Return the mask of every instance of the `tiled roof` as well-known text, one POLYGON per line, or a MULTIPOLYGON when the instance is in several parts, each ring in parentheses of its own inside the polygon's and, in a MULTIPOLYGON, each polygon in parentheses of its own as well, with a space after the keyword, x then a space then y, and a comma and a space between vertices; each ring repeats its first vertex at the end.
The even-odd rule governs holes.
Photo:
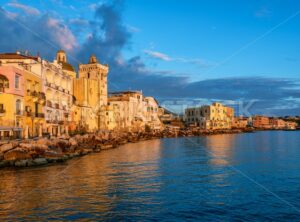
POLYGON ((0 54, 0 59, 32 59, 37 61, 38 59, 38 57, 34 56, 29 56, 16 53, 2 53, 4 54, 0 54))

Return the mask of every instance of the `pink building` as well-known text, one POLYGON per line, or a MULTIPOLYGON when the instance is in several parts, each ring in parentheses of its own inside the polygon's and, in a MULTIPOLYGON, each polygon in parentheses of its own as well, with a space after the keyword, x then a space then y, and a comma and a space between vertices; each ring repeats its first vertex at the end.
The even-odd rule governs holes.
POLYGON ((17 138, 21 137, 23 116, 24 106, 24 72, 16 67, 6 66, 0 66, 0 140, 8 138, 17 138))

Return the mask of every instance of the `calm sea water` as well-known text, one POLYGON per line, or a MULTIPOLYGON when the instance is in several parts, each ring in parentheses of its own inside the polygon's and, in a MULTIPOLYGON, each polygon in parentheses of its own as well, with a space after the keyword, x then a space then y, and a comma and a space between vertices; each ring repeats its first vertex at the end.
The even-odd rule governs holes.
POLYGON ((32 220, 36 221, 55 220, 68 220, 93 221, 97 220, 114 221, 185 221, 189 220, 222 221, 300 221, 300 132, 279 132, 260 132, 251 134, 221 135, 202 137, 155 140, 126 145, 117 149, 95 154, 72 160, 64 164, 28 169, 8 169, 0 170, 0 221, 15 220, 32 220))

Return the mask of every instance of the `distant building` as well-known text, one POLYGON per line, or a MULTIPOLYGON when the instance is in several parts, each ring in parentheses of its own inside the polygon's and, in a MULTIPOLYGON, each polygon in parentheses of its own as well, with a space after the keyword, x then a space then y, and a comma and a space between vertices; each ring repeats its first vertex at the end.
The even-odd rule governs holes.
POLYGON ((274 129, 282 129, 286 127, 286 122, 284 120, 277 118, 271 118, 269 119, 270 123, 270 126, 274 129))
POLYGON ((193 108, 188 108, 185 110, 185 114, 184 119, 187 125, 192 125, 200 127, 202 129, 231 129, 232 127, 232 123, 234 116, 234 109, 230 107, 224 106, 220 103, 213 103, 213 104, 209 106, 209 105, 193 108))
POLYGON ((122 92, 115 92, 110 94, 108 101, 109 106, 112 106, 115 114, 116 128, 120 130, 141 131, 145 130, 146 125, 153 130, 162 128, 162 124, 159 118, 159 107, 157 101, 152 97, 144 97, 141 91, 124 91, 122 92))
POLYGON ((234 117, 232 125, 232 128, 241 129, 242 129, 246 128, 249 124, 249 119, 246 117, 234 117))
POLYGON ((253 127, 258 128, 264 129, 268 129, 272 128, 271 124, 270 123, 270 118, 265 116, 261 116, 257 115, 259 116, 254 116, 252 120, 252 123, 253 127))

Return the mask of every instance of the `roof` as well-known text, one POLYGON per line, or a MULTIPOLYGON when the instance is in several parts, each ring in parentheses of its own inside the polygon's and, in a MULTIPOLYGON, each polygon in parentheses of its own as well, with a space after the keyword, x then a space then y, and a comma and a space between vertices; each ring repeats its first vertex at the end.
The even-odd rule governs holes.
POLYGON ((38 61, 39 57, 35 56, 32 56, 24 55, 16 53, 2 53, 4 54, 0 54, 0 59, 32 59, 38 61))
POLYGON ((141 94, 141 91, 119 91, 117 92, 110 92, 108 93, 112 95, 125 94, 135 94, 136 93, 141 94))
POLYGON ((69 63, 61 62, 62 66, 62 69, 65 70, 75 72, 75 71, 74 67, 70 64, 69 63))

